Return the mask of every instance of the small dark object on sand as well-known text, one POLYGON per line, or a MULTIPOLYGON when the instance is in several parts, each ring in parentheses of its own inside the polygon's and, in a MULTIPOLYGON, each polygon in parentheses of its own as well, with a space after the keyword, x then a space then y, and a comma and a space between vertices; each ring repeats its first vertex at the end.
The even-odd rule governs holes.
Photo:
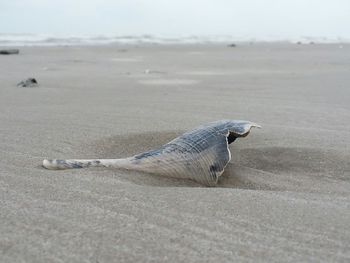
POLYGON ((233 43, 231 44, 229 44, 228 47, 236 47, 237 45, 233 43))
POLYGON ((301 45, 302 43, 303 42, 299 41, 295 43, 298 45, 301 45))
POLYGON ((4 55, 19 54, 19 50, 17 49, 7 49, 3 50, 0 50, 0 54, 3 55, 4 55))
POLYGON ((17 84, 18 87, 37 87, 38 85, 38 83, 35 78, 29 78, 25 80, 20 82, 20 83, 17 84))

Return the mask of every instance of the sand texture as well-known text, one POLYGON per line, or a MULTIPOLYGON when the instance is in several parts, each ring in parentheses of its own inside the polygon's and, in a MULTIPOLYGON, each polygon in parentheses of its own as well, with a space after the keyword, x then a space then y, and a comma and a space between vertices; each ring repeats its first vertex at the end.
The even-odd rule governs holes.
POLYGON ((283 262, 350 262, 350 45, 241 44, 234 48, 211 45, 167 46, 42 47, 22 47, 18 56, 0 56, 0 262, 283 262), (230 146, 232 159, 216 188, 206 188, 194 182, 126 171, 94 168, 58 171, 45 170, 40 166, 43 158, 116 158, 129 156, 162 145, 182 133, 204 123, 222 119, 245 119, 261 124, 264 129, 254 129, 248 137, 239 139, 230 146), (28 88, 16 87, 17 83, 28 78, 36 78, 39 87, 28 88))

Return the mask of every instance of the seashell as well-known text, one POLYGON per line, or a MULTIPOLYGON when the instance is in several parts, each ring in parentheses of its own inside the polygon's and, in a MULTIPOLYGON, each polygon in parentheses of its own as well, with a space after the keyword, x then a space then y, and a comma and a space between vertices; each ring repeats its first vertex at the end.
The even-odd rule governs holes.
POLYGON ((249 121, 233 120, 223 120, 203 125, 197 128, 180 136, 159 148, 135 155, 135 156, 122 159, 104 159, 82 160, 71 159, 65 160, 43 160, 43 167, 50 169, 63 169, 93 167, 106 167, 119 168, 179 178, 186 178, 191 179, 208 186, 213 186, 217 184, 218 180, 231 158, 231 154, 228 145, 239 137, 244 137, 248 135, 252 127, 261 127, 258 125, 249 121))

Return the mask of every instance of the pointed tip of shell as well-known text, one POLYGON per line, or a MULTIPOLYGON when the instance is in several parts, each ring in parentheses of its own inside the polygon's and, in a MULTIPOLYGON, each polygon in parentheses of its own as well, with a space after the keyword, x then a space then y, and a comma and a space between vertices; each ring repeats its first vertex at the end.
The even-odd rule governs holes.
POLYGON ((251 127, 262 128, 262 126, 256 123, 250 122, 251 127))
POLYGON ((248 122, 248 126, 247 124, 248 127, 246 127, 244 132, 242 133, 241 133, 239 137, 245 137, 250 133, 252 128, 254 127, 255 128, 260 128, 258 129, 263 128, 260 125, 252 122, 248 122))
POLYGON ((235 124, 232 128, 232 129, 229 128, 230 133, 232 133, 236 134, 237 137, 246 137, 250 132, 253 127, 258 128, 263 128, 258 124, 253 122, 247 121, 234 121, 234 123, 238 123, 237 127, 235 124))
POLYGON ((54 160, 52 160, 44 159, 42 165, 45 168, 50 170, 54 170, 58 169, 54 162, 54 160))
POLYGON ((44 168, 49 169, 51 168, 52 162, 50 160, 46 159, 44 159, 42 165, 44 168))

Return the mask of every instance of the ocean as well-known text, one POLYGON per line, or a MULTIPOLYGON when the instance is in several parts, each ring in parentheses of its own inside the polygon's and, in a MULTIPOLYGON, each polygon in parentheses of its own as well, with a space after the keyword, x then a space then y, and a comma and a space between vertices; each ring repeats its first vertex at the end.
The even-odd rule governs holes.
POLYGON ((315 37, 307 37, 289 38, 289 39, 272 36, 257 39, 251 37, 222 35, 212 36, 179 36, 175 37, 146 35, 107 36, 103 35, 77 36, 68 35, 64 36, 37 34, 4 34, 0 33, 0 46, 63 46, 86 45, 99 45, 122 44, 196 44, 225 43, 250 42, 285 42, 298 43, 296 42, 305 43, 346 43, 350 42, 350 39, 346 39, 338 37, 337 38, 315 37))

